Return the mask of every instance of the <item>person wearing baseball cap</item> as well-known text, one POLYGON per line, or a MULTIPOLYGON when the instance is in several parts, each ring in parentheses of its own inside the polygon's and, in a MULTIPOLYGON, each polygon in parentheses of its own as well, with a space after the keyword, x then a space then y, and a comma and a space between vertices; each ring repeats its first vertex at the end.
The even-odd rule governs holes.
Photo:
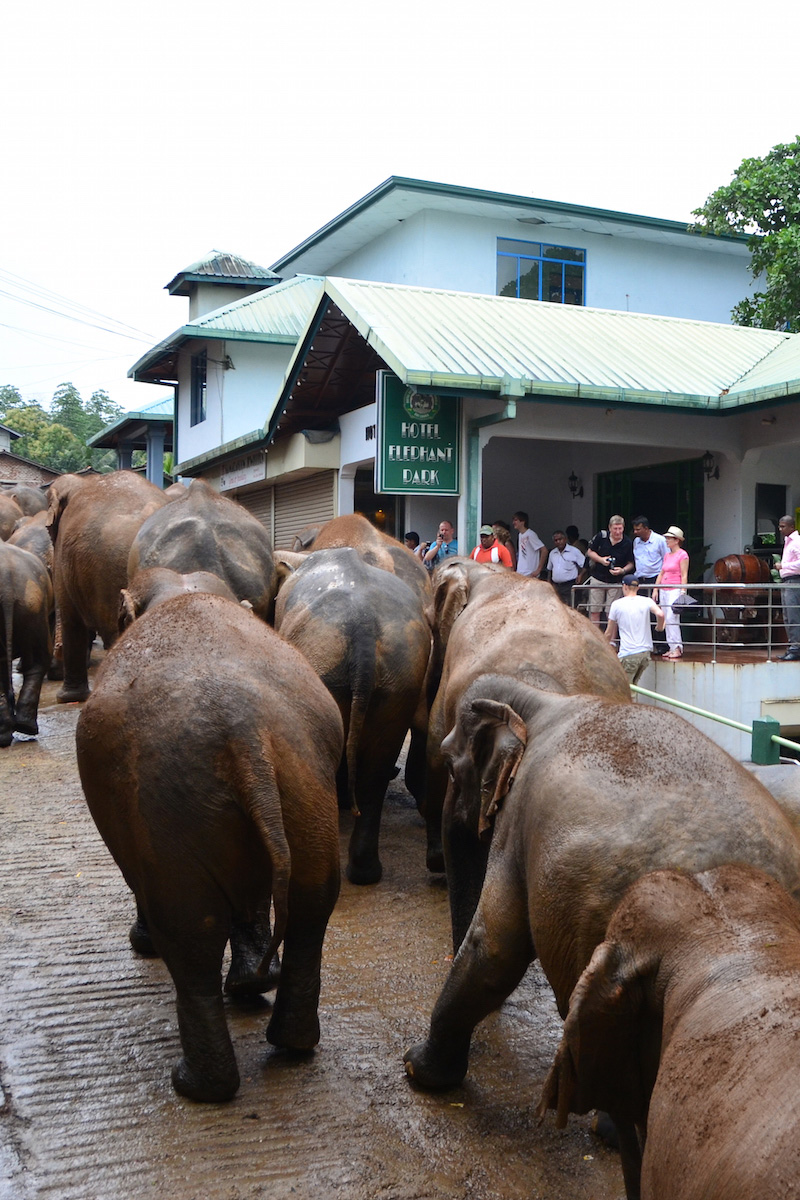
POLYGON ((508 549, 497 540, 492 525, 485 524, 480 527, 479 534, 479 545, 474 548, 470 556, 474 560, 479 562, 500 564, 510 570, 514 568, 508 549))
POLYGON ((656 630, 664 630, 665 613, 650 597, 638 594, 639 579, 634 575, 626 575, 622 580, 622 597, 613 601, 609 609, 607 626, 604 636, 610 645, 619 640, 618 657, 630 684, 636 684, 650 662, 653 648, 650 614, 656 615, 656 630))

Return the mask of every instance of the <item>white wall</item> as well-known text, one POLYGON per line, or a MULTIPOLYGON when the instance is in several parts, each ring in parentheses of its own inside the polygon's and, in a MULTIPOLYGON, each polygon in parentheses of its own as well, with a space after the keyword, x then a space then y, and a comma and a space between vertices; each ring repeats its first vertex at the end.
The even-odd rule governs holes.
POLYGON ((588 306, 676 316, 729 323, 731 307, 753 288, 746 268, 750 258, 744 246, 688 236, 684 246, 643 239, 633 227, 628 237, 623 226, 611 236, 552 226, 529 226, 513 220, 463 215, 427 210, 405 221, 332 268, 330 275, 492 294, 496 291, 496 243, 498 237, 580 248, 586 250, 586 302, 588 306))

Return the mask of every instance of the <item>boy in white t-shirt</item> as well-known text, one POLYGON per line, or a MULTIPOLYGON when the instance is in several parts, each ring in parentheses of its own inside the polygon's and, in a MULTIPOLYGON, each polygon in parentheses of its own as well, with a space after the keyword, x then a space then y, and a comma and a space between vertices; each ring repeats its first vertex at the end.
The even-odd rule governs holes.
POLYGON ((513 527, 518 534, 517 561, 516 572, 531 577, 539 577, 546 556, 544 544, 535 532, 528 527, 528 514, 523 511, 517 511, 512 518, 513 527))
POLYGON ((656 630, 664 630, 665 615, 661 608, 650 597, 638 595, 639 579, 630 574, 622 579, 623 596, 612 603, 608 613, 608 622, 605 634, 606 639, 610 644, 619 638, 618 657, 631 685, 637 683, 650 661, 653 648, 650 614, 656 614, 656 630))

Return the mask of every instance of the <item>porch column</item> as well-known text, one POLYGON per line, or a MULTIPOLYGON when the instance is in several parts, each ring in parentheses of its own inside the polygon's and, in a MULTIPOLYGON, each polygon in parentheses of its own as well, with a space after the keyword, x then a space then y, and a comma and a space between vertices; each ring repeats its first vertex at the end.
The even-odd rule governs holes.
POLYGON ((146 478, 158 487, 163 489, 165 431, 162 425, 154 427, 148 427, 146 434, 146 478))

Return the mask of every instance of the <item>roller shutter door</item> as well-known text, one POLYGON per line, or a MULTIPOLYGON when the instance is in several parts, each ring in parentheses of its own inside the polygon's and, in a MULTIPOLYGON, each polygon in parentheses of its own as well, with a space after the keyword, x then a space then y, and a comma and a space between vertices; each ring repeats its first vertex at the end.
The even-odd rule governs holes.
POLYGON ((295 480, 275 486, 274 545, 278 548, 287 549, 291 547, 294 536, 307 525, 323 524, 335 516, 335 495, 336 473, 331 470, 317 473, 299 480, 295 480))
POLYGON ((271 486, 257 491, 237 495, 236 500, 263 524, 271 536, 272 530, 274 506, 273 495, 274 490, 271 486))

